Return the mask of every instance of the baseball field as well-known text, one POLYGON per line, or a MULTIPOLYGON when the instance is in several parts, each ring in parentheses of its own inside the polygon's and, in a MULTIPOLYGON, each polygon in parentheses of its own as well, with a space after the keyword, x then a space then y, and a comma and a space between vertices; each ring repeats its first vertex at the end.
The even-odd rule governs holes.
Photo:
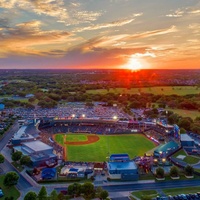
POLYGON ((107 161, 110 154, 121 153, 128 153, 131 159, 132 157, 145 155, 143 154, 156 146, 154 143, 141 134, 111 135, 83 134, 74 133, 72 134, 58 134, 54 135, 54 140, 60 145, 64 147, 65 160, 74 161, 83 161, 98 162, 107 161))

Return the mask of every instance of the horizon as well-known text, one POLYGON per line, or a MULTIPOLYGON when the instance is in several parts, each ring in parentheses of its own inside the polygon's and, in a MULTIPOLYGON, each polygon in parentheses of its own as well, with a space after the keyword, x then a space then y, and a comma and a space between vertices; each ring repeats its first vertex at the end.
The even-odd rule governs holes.
POLYGON ((199 0, 181 0, 177 1, 171 0, 166 1, 154 0, 149 1, 125 0, 71 0, 67 1, 61 0, 45 0, 41 1, 37 0, 33 1, 29 0, 2 0, 0 4, 0 69, 75 69, 79 70, 83 69, 127 69, 131 70, 160 69, 177 69, 188 70, 200 68, 200 51, 199 47, 200 43, 200 25, 199 21, 200 13, 200 4, 199 0))

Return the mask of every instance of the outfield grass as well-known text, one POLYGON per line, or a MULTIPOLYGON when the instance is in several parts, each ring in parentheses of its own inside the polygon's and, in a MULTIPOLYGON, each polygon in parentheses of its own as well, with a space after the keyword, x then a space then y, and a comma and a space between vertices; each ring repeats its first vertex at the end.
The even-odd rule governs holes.
MULTIPOLYGON (((95 162, 106 161, 108 156, 111 154, 120 153, 128 153, 131 159, 137 155, 142 156, 146 152, 151 149, 155 147, 155 144, 151 141, 149 140, 141 134, 129 134, 127 135, 112 135, 108 136, 102 135, 98 135, 100 139, 100 140, 95 143, 84 145, 67 145, 67 160, 74 161, 88 161, 95 162)), ((63 134, 57 134, 55 139, 59 144, 63 145, 63 134)), ((78 138, 81 135, 77 134, 76 134, 78 138)))
POLYGON ((129 89, 125 88, 120 88, 112 89, 114 88, 107 90, 107 89, 89 90, 87 90, 87 93, 94 94, 102 94, 111 93, 120 94, 122 93, 135 94, 143 92, 144 93, 151 93, 157 95, 161 94, 166 95, 170 95, 174 94, 182 96, 184 95, 191 94, 199 94, 200 90, 200 89, 197 89, 197 87, 189 86, 165 86, 163 87, 155 87, 137 88, 133 88, 129 89))
POLYGON ((167 108, 168 111, 171 111, 183 117, 190 117, 194 120, 196 117, 200 117, 200 112, 196 110, 189 110, 177 109, 173 109, 167 108))
POLYGON ((14 198, 14 200, 16 200, 20 197, 20 193, 19 192, 15 187, 16 186, 6 187, 3 185, 3 181, 5 176, 3 175, 1 176, 0 177, 0 187, 2 188, 4 195, 4 197, 1 197, 1 200, 5 200, 6 197, 10 197, 13 196, 14 198))

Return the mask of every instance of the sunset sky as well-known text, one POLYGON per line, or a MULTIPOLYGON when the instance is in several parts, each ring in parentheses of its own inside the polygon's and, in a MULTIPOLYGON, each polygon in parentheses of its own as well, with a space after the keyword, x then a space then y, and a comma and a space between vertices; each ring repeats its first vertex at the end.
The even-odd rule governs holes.
POLYGON ((61 68, 141 68, 175 69, 179 68, 200 69, 200 0, 0 0, 0 69, 7 68, 26 69, 37 68, 39 69, 46 68, 56 69, 61 68))

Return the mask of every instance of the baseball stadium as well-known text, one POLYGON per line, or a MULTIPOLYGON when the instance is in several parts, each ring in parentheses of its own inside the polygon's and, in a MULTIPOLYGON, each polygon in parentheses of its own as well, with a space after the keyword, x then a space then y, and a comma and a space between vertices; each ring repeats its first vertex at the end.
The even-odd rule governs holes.
POLYGON ((148 138, 143 134, 138 131, 133 133, 128 127, 128 123, 118 121, 118 120, 75 119, 63 119, 54 118, 50 119, 45 119, 41 120, 39 127, 40 131, 41 131, 40 135, 43 141, 48 144, 53 145, 56 153, 57 154, 66 161, 101 162, 108 161, 109 155, 113 154, 126 153, 132 158, 136 156, 143 156, 145 152, 146 152, 152 149, 156 146, 156 143, 148 138))

